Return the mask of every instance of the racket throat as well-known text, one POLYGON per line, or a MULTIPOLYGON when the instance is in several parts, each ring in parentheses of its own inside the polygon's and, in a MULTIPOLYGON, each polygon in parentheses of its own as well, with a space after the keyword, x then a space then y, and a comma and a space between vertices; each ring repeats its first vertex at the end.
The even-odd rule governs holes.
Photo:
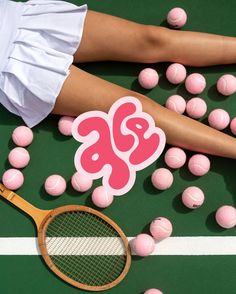
POLYGON ((52 211, 50 210, 43 210, 39 209, 32 205, 17 194, 16 193, 12 191, 7 189, 4 185, 0 184, 0 195, 8 201, 33 218, 36 224, 38 230, 40 226, 45 217, 52 211))

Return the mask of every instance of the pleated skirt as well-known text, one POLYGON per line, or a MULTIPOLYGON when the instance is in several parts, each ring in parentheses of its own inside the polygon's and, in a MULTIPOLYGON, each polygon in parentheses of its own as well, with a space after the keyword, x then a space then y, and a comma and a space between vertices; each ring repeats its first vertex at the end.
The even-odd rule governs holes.
MULTIPOLYGON (((87 9, 87 5, 77 6, 73 4, 59 0, 31 0, 24 3, 11 2, 11 11, 15 5, 18 10, 19 19, 16 23, 16 27, 11 30, 11 39, 8 34, 7 47, 2 61, 0 57, 1 64, 0 71, 0 102, 11 112, 17 115, 21 116, 27 126, 32 127, 38 124, 51 113, 64 82, 68 75, 70 66, 73 62, 73 55, 79 47, 81 41, 87 9)), ((5 32, 8 28, 7 23, 12 20, 5 17, 5 23, 0 30, 0 38, 4 40, 5 32)))

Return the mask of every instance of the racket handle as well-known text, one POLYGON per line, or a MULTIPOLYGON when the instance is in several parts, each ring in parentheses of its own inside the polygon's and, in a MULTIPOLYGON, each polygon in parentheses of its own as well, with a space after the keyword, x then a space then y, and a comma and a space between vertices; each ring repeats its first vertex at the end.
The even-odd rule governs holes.
POLYGON ((23 211, 32 217, 34 220, 38 229, 39 229, 40 226, 45 217, 52 211, 50 210, 42 210, 37 208, 25 200, 17 194, 14 192, 8 189, 2 184, 0 182, 0 195, 8 201, 10 202, 23 211))

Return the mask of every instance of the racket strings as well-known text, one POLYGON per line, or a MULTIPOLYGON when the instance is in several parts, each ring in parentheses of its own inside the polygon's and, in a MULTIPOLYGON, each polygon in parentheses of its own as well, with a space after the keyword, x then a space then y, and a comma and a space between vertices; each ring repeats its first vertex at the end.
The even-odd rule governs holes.
MULTIPOLYGON (((107 272, 107 268, 102 268, 103 271, 95 272, 91 272, 91 270, 86 267, 82 270, 79 272, 73 268, 71 268, 71 262, 73 265, 73 259, 69 259, 70 262, 64 263, 60 256, 54 256, 53 258, 54 262, 63 267, 66 271, 67 276, 68 276, 74 280, 87 285, 102 285, 107 284, 114 280, 114 274, 116 274, 118 278, 121 272, 117 269, 115 267, 114 272, 111 273, 107 272), (101 275, 105 272, 104 276, 101 275)), ((97 257, 97 261, 98 265, 101 260, 101 259, 98 258, 97 257)), ((90 263, 89 262, 89 261, 84 260, 84 262, 90 263)), ((94 261, 92 265, 90 266, 94 266, 94 261)), ((78 266, 78 263, 75 264, 78 266)))
POLYGON ((120 276, 126 264, 126 251, 122 239, 114 228, 107 222, 95 215, 87 212, 75 211, 61 214, 55 217, 49 224, 46 231, 46 246, 48 253, 56 266, 60 271, 74 280, 87 285, 98 286, 110 283, 120 276))
MULTIPOLYGON (((90 251, 91 256, 92 254, 93 256, 96 252, 97 244, 99 247, 99 241, 101 242, 100 238, 95 238, 95 242, 93 239, 93 242, 89 242, 88 246, 85 248, 88 253, 90 251), (95 252, 91 251, 90 248, 93 249, 93 247, 95 248, 95 252)), ((106 226, 100 228, 103 229, 105 230, 101 230, 101 235, 109 235, 112 233, 114 236, 114 229, 109 225, 108 227, 106 222, 99 218, 95 219, 98 220, 98 224, 99 226, 101 221, 106 226), (108 231, 109 229, 109 233, 108 231)), ((114 240, 116 241, 115 243, 119 245, 119 246, 119 250, 122 245, 123 247, 123 243, 119 242, 119 244, 118 244, 117 240, 121 241, 121 239, 113 238, 114 239, 109 238, 107 243, 107 248, 112 248, 112 246, 116 245, 114 244, 114 240), (112 241, 113 239, 113 243, 112 241)), ((105 264, 102 263, 102 259, 95 259, 98 267, 100 263, 100 267, 105 271, 107 266, 107 263, 105 264)), ((84 225, 93 225, 94 217, 93 215, 89 214, 88 215, 88 219, 87 217, 88 223, 84 225)), ((91 233, 95 235, 96 235, 97 232, 93 230, 91 233)), ((122 250, 122 253, 124 253, 124 250, 122 250)), ((94 227, 92 226, 91 228, 93 229, 94 227)), ((112 252, 109 253, 112 255, 112 252)), ((81 246, 81 244, 78 245, 81 246)), ((116 268, 113 269, 116 270, 116 268)), ((117 249, 116 252, 118 251, 117 249)), ((121 251, 120 249, 119 252, 121 251)))
MULTIPOLYGON (((59 247, 65 250, 57 251, 58 255, 64 255, 69 251, 71 255, 76 254, 76 248, 80 248, 80 252, 85 252, 85 250, 87 250, 88 253, 89 251, 91 255, 94 255, 96 249, 99 241, 99 239, 95 239, 95 242, 89 242, 89 244, 84 243, 83 245, 82 242, 78 242, 79 241, 77 240, 82 240, 84 239, 80 239, 76 240, 77 242, 71 242, 70 243, 70 240, 67 236, 66 241, 63 245, 65 246, 61 246, 62 244, 62 240, 59 240, 59 247), (91 250, 92 248, 93 247, 95 248, 94 252, 91 250), (87 248, 84 247, 87 245, 88 245, 87 248), (73 249, 74 246, 74 251, 73 249), (71 243, 73 244, 70 244, 71 243), (91 246, 91 249, 90 248, 91 246)), ((74 265, 73 260, 70 259, 70 263, 72 262, 74 265)), ((72 225, 75 223, 71 221, 70 225, 71 224, 72 225)), ((48 251, 50 252, 50 247, 49 245, 48 251)), ((67 229, 66 233, 70 232, 67 229)), ((111 243, 111 241, 109 238, 109 243, 111 243)), ((69 274, 73 274, 72 272, 69 274)), ((102 263, 101 266, 103 266, 102 263)), ((92 233, 94 233, 93 231, 92 233)), ((98 262, 100 262, 99 260, 98 262)), ((71 269, 71 266, 70 267, 71 269)))
MULTIPOLYGON (((66 217, 59 217, 57 218, 55 223, 53 222, 51 223, 51 227, 50 231, 47 231, 48 238, 50 235, 55 237, 59 237, 60 236, 60 232, 59 228, 63 226, 63 227, 67 228, 69 219, 66 215, 66 217)), ((55 247, 59 248, 63 250, 62 243, 63 239, 59 238, 52 238, 51 240, 50 238, 50 242, 51 243, 47 242, 47 248, 49 252, 51 251, 50 249, 55 247)), ((60 252, 57 253, 60 254, 60 252)), ((66 247, 66 244, 65 245, 66 247)))
MULTIPOLYGON (((73 272, 70 271, 70 275, 73 275, 73 272)), ((101 263, 101 260, 98 260, 98 263, 101 263)), ((97 276, 94 274, 93 277, 94 278, 97 276)), ((105 268, 102 269, 105 270, 105 268)), ((102 264, 101 265, 102 267, 102 264)), ((67 268, 68 270, 68 267, 67 268)), ((87 273, 86 272, 86 274, 87 274, 87 273)), ((100 273, 99 274, 100 276, 100 273)))
MULTIPOLYGON (((66 248, 68 252, 68 242, 72 241, 68 238, 54 239, 56 238, 52 239, 50 244, 47 245, 48 251, 55 246, 54 242, 56 241, 59 242, 58 245, 62 245, 62 244, 64 240, 64 246, 57 246, 63 249, 64 247, 64 252, 66 248), (67 241, 66 243, 65 241, 66 239, 67 241)), ((75 248, 76 249, 79 245, 80 247, 80 251, 83 251, 83 246, 87 246, 86 250, 90 252, 93 254, 90 249, 90 246, 92 250, 92 248, 99 244, 99 240, 101 243, 101 237, 98 238, 94 237, 93 238, 94 243, 90 242, 87 244, 84 242, 83 243, 85 244, 80 244, 79 243, 77 247, 75 242, 73 244, 75 248)), ((116 251, 117 252, 115 245, 120 247, 120 244, 118 244, 117 240, 113 238, 107 238, 108 242, 111 243, 112 246, 107 246, 110 248, 114 248, 114 255, 116 251)), ((72 232, 67 229, 65 231, 66 235, 70 236, 71 233, 72 232)), ((51 227, 57 230, 58 228, 59 223, 57 223, 56 226, 54 225, 51 227)), ((76 239, 73 241, 75 241, 79 242, 79 240, 83 241, 85 240, 83 239, 76 239)), ((60 255, 63 255, 63 251, 57 253, 60 255)), ((91 223, 87 223, 86 226, 92 225, 91 223)), ((55 231, 54 230, 53 234, 57 235, 57 232, 55 231)), ((72 247, 70 251, 72 255, 73 254, 72 247)), ((95 232, 91 232, 93 236, 94 234, 95 236, 95 232)), ((74 222, 70 222, 71 226, 73 223, 74 222)), ((104 234, 106 233, 105 231, 104 234)))
MULTIPOLYGON (((77 262, 73 262, 75 261, 70 257, 65 255, 65 252, 69 250, 68 249, 69 247, 70 254, 73 255, 74 253, 72 249, 71 251, 70 244, 71 246, 70 238, 66 238, 67 241, 62 244, 62 239, 59 239, 58 246, 58 247, 63 249, 55 252, 59 255, 64 255, 63 259, 59 257, 54 256, 53 260, 57 260, 60 265, 64 267, 70 277, 74 277, 72 276, 77 273, 74 269, 74 267, 78 266, 77 262)), ((58 230, 58 225, 62 223, 67 225, 68 219, 69 221, 68 214, 63 220, 61 223, 61 218, 58 218, 59 223, 54 224, 53 227, 53 233, 55 233, 55 235, 58 235, 59 229, 58 230)), ((71 228, 66 226, 65 233, 65 235, 72 235, 71 232, 71 228)), ((75 248, 78 247, 82 250, 83 250, 81 242, 77 242, 77 244, 73 244, 75 248)), ((71 220, 71 225, 74 225, 74 218, 75 214, 73 214, 71 220)), ((51 250, 50 244, 47 245, 49 253, 51 250)), ((81 276, 78 276, 78 279, 81 279, 81 276)), ((88 275, 88 272, 85 272, 86 275, 88 275)), ((54 241, 56 240, 54 237, 54 241)), ((54 246, 55 248, 55 244, 54 242, 54 246)), ((87 225, 86 222, 85 225, 87 225)))

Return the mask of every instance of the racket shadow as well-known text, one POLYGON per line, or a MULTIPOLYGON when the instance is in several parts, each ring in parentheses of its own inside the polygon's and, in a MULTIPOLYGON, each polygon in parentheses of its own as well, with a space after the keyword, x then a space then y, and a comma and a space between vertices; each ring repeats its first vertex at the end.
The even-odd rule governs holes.
POLYGON ((76 205, 66 205, 50 210, 43 210, 34 206, 14 192, 6 188, 4 185, 0 184, 0 195, 16 207, 27 214, 32 217, 37 228, 38 236, 38 245, 43 259, 51 271, 67 283, 78 288, 89 291, 101 291, 109 289, 115 286, 123 280, 128 273, 131 263, 131 254, 128 240, 119 226, 108 217, 100 212, 89 207, 76 205))

